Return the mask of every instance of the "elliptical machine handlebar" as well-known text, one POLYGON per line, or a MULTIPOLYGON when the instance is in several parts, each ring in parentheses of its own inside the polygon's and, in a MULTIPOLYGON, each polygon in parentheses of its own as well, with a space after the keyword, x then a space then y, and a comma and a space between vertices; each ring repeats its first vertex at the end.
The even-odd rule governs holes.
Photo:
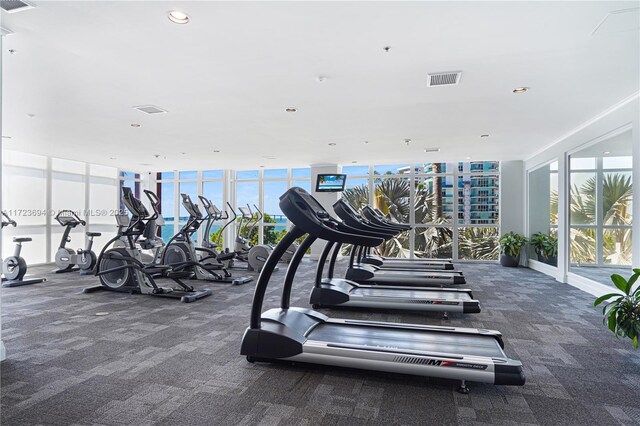
POLYGON ((160 209, 161 203, 159 199, 156 194, 152 191, 145 189, 144 192, 148 199, 153 210, 153 214, 147 219, 151 220, 155 220, 159 217, 160 213, 160 209))

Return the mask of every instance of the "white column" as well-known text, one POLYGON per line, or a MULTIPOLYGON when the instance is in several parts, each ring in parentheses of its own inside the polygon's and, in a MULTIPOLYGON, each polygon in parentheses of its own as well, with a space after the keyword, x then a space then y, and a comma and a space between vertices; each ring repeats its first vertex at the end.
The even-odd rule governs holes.
POLYGON ((632 175, 633 195, 633 213, 634 215, 632 225, 632 241, 633 247, 632 262, 633 268, 640 268, 640 221, 637 219, 640 214, 640 118, 636 115, 632 124, 632 133, 633 171, 632 175))
MULTIPOLYGON (((2 339, 1 331, 2 327, 1 321, 2 301, 1 299, 2 293, 0 290, 0 361, 3 361, 6 357, 6 352, 4 343, 2 339)), ((0 54, 0 101, 2 98, 2 54, 0 54)), ((0 149, 0 188, 2 188, 2 149, 0 149)), ((0 134, 2 134, 2 102, 0 102, 0 134)), ((4 37, 0 35, 0 53, 3 52, 3 41, 4 37)), ((0 193, 0 211, 2 208, 2 201, 1 190, 0 193)), ((2 232, 0 229, 0 242, 2 237, 2 232)), ((2 148, 3 142, 0 142, 0 148, 2 148)))
POLYGON ((563 153, 558 156, 558 250, 558 260, 556 280, 563 283, 567 282, 567 276, 569 261, 570 234, 569 225, 569 188, 567 187, 569 180, 569 156, 563 153))

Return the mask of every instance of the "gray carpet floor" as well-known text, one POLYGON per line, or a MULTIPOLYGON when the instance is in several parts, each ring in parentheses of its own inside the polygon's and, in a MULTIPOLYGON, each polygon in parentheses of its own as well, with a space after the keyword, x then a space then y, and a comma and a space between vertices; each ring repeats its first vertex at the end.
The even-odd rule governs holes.
MULTIPOLYGON (((377 313, 358 310, 323 310, 329 316, 496 329, 503 332, 507 355, 523 362, 528 380, 525 386, 508 388, 470 382, 471 394, 457 394, 455 381, 320 366, 249 363, 238 353, 242 334, 247 326, 254 283, 241 286, 210 284, 215 294, 190 305, 167 299, 105 292, 81 294, 82 288, 96 283, 96 277, 47 274, 47 283, 3 290, 2 333, 9 358, 1 364, 1 421, 3 425, 334 425, 385 424, 428 425, 538 424, 545 425, 628 425, 640 423, 640 351, 634 351, 629 341, 616 339, 603 325, 597 308, 592 307, 592 296, 531 270, 504 268, 491 264, 461 264, 469 284, 484 310, 479 314, 452 314, 447 322, 435 314, 385 312, 377 313)), ((314 264, 305 259, 294 290, 294 305, 307 306, 314 264)), ((276 306, 280 295, 280 283, 285 267, 275 275, 265 301, 265 309, 276 306)))

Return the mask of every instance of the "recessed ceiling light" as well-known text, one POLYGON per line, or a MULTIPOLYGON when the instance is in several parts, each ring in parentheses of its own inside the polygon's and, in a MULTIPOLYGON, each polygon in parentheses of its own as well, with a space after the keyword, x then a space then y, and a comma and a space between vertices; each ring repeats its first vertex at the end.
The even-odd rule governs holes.
POLYGON ((114 157, 110 157, 111 160, 115 160, 118 158, 114 157))
POLYGON ((511 91, 515 94, 519 94, 526 93, 529 89, 529 87, 518 87, 512 90, 514 91, 511 91))
POLYGON ((336 143, 328 143, 329 146, 336 146, 336 143))
POLYGON ((184 152, 181 152, 181 155, 185 155, 188 153, 184 152))
POLYGON ((434 148, 425 148, 424 151, 425 153, 434 152, 439 152, 440 150, 441 149, 436 147, 434 148))
POLYGON ((355 161, 350 162, 354 164, 358 162, 354 160, 355 161))
POLYGON ((369 144, 369 141, 363 141, 364 144, 369 144))
POLYGON ((258 166, 261 168, 262 168, 266 167, 263 165, 258 166))
POLYGON ((160 158, 162 156, 159 154, 154 154, 155 159, 156 158, 160 158))
POLYGON ((169 20, 177 24, 186 24, 190 21, 190 17, 185 13, 180 11, 172 11, 168 13, 168 16, 169 20))
POLYGON ((285 109, 286 112, 293 113, 297 112, 297 109, 293 107, 289 107, 285 109))
POLYGON ((610 154, 610 151, 604 151, 603 154, 608 155, 606 154, 610 154))
POLYGON ((4 139, 10 139, 13 137, 4 135, 1 137, 4 139))
POLYGON ((10 49, 7 51, 11 54, 14 54, 18 52, 14 49, 10 49))
POLYGON ((219 153, 221 151, 216 149, 212 151, 215 153, 219 153))
POLYGON ((472 157, 469 156, 465 157, 467 160, 470 160, 471 158, 472 157))
POLYGON ((327 77, 321 75, 316 78, 317 82, 322 83, 326 81, 327 79, 327 77))
POLYGON ((479 136, 482 138, 488 138, 489 136, 489 134, 484 134, 479 136))
POLYGON ((410 142, 411 144, 411 139, 405 139, 403 140, 406 146, 409 146, 410 142))
POLYGON ((35 118, 35 114, 30 113, 26 115, 29 117, 30 118, 35 118))
POLYGON ((141 126, 141 125, 137 123, 133 123, 129 126, 136 128, 140 128, 141 126))
POLYGON ((383 49, 385 52, 389 52, 391 50, 391 46, 384 46, 383 49))

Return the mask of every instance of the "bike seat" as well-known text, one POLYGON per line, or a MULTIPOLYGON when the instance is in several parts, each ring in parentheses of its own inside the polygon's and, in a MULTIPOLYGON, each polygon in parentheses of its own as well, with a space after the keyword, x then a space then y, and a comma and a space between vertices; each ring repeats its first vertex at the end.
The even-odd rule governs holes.
POLYGON ((86 235, 89 237, 98 237, 102 235, 100 232, 86 232, 86 235))
POLYGON ((20 243, 24 242, 28 242, 32 241, 32 238, 30 237, 14 237, 13 240, 13 242, 20 243))

